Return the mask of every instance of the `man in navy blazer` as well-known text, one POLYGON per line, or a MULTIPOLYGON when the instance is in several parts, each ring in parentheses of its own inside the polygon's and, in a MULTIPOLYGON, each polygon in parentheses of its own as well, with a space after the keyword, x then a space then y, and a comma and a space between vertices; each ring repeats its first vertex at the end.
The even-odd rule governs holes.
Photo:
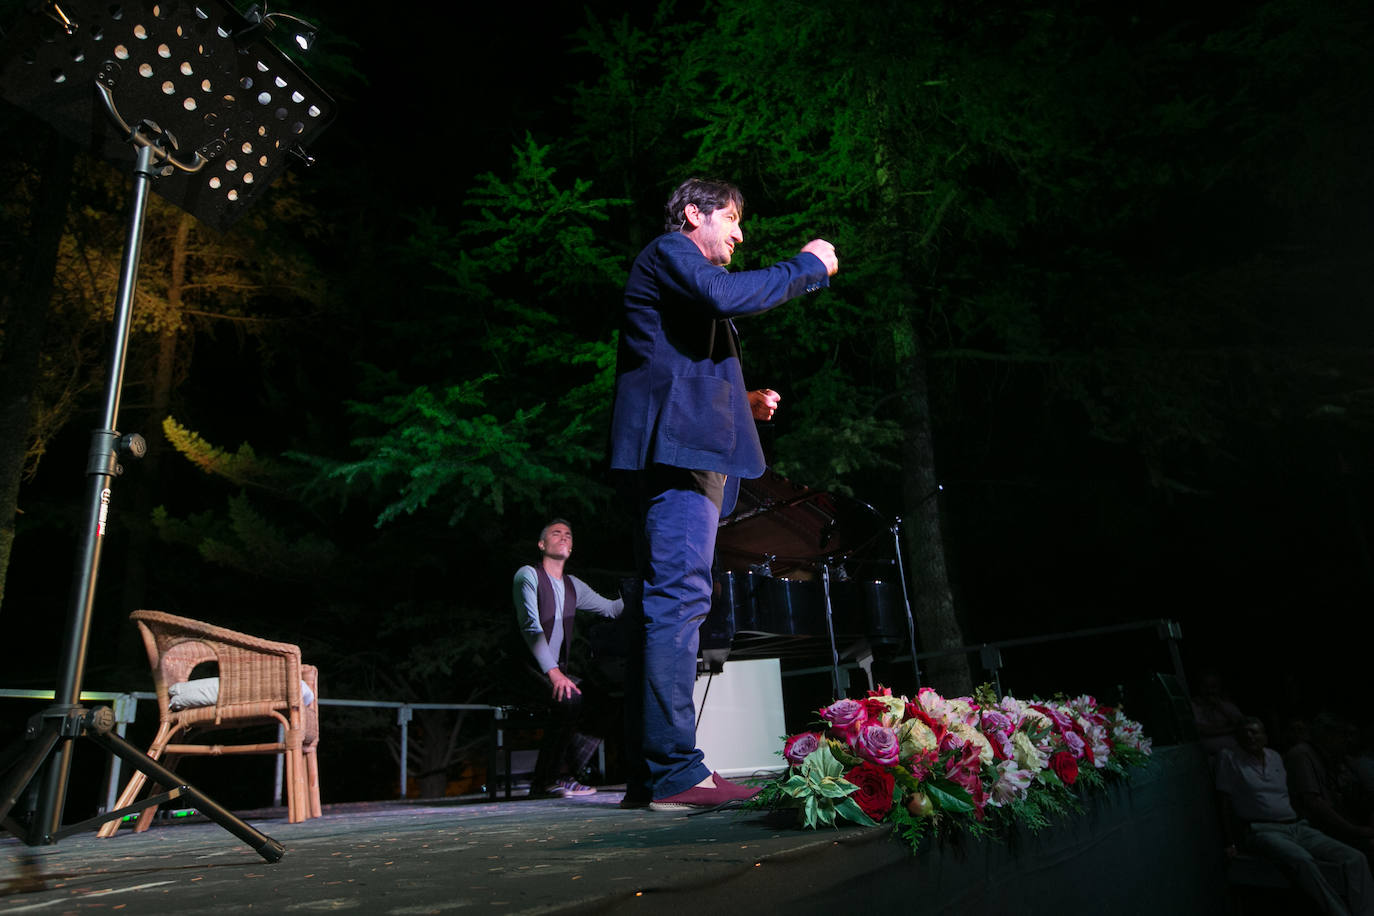
POLYGON ((678 187, 667 204, 666 233, 649 244, 635 260, 627 282, 621 325, 611 433, 611 468, 625 474, 636 518, 636 561, 643 584, 642 606, 626 605, 631 642, 627 672, 627 742, 631 769, 624 806, 669 810, 711 806, 755 793, 710 772, 696 746, 693 696, 699 625, 710 609, 715 534, 721 516, 733 507, 740 479, 761 476, 765 463, 754 420, 770 420, 781 399, 775 391, 745 389, 734 318, 761 313, 803 294, 827 286, 838 268, 833 246, 820 238, 807 243, 795 257, 758 271, 727 272, 734 247, 744 240, 739 226, 744 202, 738 189, 730 183, 693 178, 678 187))

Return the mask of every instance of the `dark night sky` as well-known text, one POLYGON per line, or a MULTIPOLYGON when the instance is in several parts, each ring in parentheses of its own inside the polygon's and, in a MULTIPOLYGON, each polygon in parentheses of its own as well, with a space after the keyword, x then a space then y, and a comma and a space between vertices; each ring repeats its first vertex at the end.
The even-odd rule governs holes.
POLYGON ((456 204, 473 174, 506 166, 511 148, 529 131, 546 140, 566 125, 565 113, 555 100, 567 98, 569 84, 592 75, 592 61, 568 53, 571 33, 585 22, 585 9, 615 9, 619 4, 602 2, 589 4, 551 4, 533 17, 527 9, 502 4, 429 8, 414 28, 398 23, 380 24, 351 5, 329 6, 324 21, 359 47, 348 55, 368 85, 349 84, 336 90, 340 116, 319 145, 320 170, 328 170, 331 160, 349 160, 348 174, 360 159, 369 162, 369 178, 395 190, 399 200, 407 203, 456 204))

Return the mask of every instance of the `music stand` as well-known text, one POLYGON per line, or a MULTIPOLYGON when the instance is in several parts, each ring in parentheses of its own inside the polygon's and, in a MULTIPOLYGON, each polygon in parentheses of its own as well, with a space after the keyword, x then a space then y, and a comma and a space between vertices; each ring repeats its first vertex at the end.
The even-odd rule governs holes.
POLYGON ((118 459, 142 455, 142 438, 117 432, 117 419, 148 194, 150 189, 218 230, 230 228, 294 157, 309 161, 303 150, 332 119, 333 102, 266 38, 271 15, 254 7, 242 16, 223 0, 46 1, 14 27, 0 51, 0 95, 27 109, 109 161, 125 165, 131 144, 135 152, 134 185, 116 302, 113 342, 106 382, 102 427, 93 431, 87 462, 87 528, 77 563, 54 705, 30 719, 24 738, 0 755, 0 825, 30 845, 47 845, 147 807, 182 797, 272 863, 284 855, 283 845, 261 833, 113 732, 114 716, 109 708, 84 709, 80 699, 101 549, 108 520, 111 482, 122 470, 118 459), (62 828, 73 738, 87 737, 169 790, 138 803, 62 828), (8 815, 46 761, 48 767, 31 823, 25 828, 8 815), (185 152, 178 136, 195 144, 185 152), (121 111, 137 115, 132 127, 121 111))
POLYGON ((916 631, 902 556, 901 517, 893 520, 890 531, 893 537, 894 553, 902 595, 910 651, 916 690, 920 690, 922 685, 920 668, 916 645, 916 631))

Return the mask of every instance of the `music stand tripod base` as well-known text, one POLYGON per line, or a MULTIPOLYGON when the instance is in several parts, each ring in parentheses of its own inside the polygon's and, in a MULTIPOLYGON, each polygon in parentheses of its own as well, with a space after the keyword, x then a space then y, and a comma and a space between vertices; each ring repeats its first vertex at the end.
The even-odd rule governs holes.
POLYGON ((286 851, 282 844, 252 827, 115 732, 115 716, 109 707, 86 708, 54 706, 33 717, 25 731, 30 743, 28 752, 15 762, 11 779, 0 790, 0 821, 12 830, 19 825, 7 818, 18 798, 60 741, 67 738, 86 737, 146 775, 150 781, 165 787, 166 791, 123 808, 107 812, 33 839, 30 845, 50 845, 68 836, 96 829, 104 824, 168 801, 184 798, 202 814, 244 842, 269 863, 279 862, 286 851))

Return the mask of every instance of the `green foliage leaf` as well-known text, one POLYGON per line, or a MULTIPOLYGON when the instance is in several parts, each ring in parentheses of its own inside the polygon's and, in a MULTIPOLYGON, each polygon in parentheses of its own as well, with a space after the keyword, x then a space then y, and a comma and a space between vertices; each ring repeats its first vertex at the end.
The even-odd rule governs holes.
POLYGON ((865 826, 877 826, 877 823, 864 813, 857 803, 851 797, 846 797, 835 806, 836 813, 855 823, 865 826))
POLYGON ((818 824, 834 825, 837 815, 862 823, 866 818, 849 796, 859 788, 843 778, 847 768, 834 755, 827 743, 823 743, 797 766, 790 775, 778 784, 783 795, 802 808, 804 825, 814 827, 818 824), (851 816, 857 812, 858 817, 851 816))
POLYGON ((955 814, 967 814, 973 812, 975 808, 972 798, 966 790, 946 778, 931 776, 922 782, 922 788, 926 791, 934 805, 940 810, 955 814))
POLYGON ((259 457, 249 443, 243 443, 232 453, 210 443, 198 433, 188 428, 169 416, 163 420, 162 429, 167 442, 187 459, 207 473, 218 476, 241 486, 270 486, 284 482, 288 475, 287 471, 281 464, 259 457))

